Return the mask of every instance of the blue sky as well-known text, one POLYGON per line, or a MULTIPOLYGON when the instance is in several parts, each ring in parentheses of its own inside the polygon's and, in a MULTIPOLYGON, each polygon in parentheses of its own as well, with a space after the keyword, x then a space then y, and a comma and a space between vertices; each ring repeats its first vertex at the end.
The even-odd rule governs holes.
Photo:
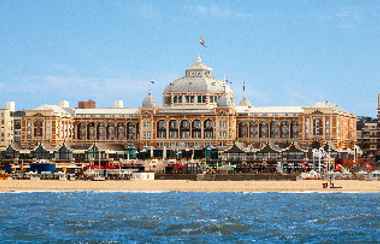
POLYGON ((73 106, 81 99, 91 98, 96 100, 99 106, 111 106, 114 100, 122 98, 127 106, 139 106, 147 89, 147 81, 153 79, 157 81, 152 92, 160 103, 162 90, 169 82, 182 75, 198 54, 202 55, 203 60, 213 68, 217 77, 222 79, 224 74, 232 81, 238 101, 241 96, 241 81, 246 81, 248 95, 255 106, 278 105, 309 105, 321 100, 329 100, 358 115, 376 115, 376 96, 380 89, 380 1, 314 1, 310 0, 290 1, 108 1, 46 0, 42 1, 0 0, 0 104, 10 100, 16 101, 18 109, 28 108, 44 103, 56 103, 62 99, 68 99, 73 106), (200 34, 207 40, 208 49, 200 48, 198 41, 200 34))

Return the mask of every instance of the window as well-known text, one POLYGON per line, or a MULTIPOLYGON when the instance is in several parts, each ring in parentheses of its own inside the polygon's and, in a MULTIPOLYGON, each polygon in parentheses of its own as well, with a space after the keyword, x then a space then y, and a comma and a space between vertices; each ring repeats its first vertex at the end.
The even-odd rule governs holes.
POLYGON ((43 135, 43 121, 39 120, 38 120, 34 122, 34 136, 37 137, 42 137, 43 135))
POLYGON ((143 124, 145 129, 149 129, 150 127, 150 122, 146 120, 144 120, 143 124))
POLYGON ((185 139, 190 137, 190 125, 189 121, 185 120, 183 120, 182 122, 181 120, 180 129, 180 134, 181 138, 185 138, 185 139))
POLYGON ((166 138, 166 121, 161 120, 161 122, 160 120, 157 124, 157 132, 158 138, 166 138))
POLYGON ((192 126, 192 137, 196 139, 201 138, 201 121, 199 120, 194 120, 192 126))
POLYGON ((151 139, 151 132, 145 132, 144 135, 144 139, 151 139))
POLYGON ((202 103, 202 96, 198 96, 197 99, 197 103, 202 103))
POLYGON ((173 120, 169 122, 169 137, 172 138, 177 138, 178 136, 178 130, 177 121, 173 120))

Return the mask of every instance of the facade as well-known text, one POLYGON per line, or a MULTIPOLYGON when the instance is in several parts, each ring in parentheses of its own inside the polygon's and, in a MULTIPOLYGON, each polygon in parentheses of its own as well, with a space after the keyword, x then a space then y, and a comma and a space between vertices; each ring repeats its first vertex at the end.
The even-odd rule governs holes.
POLYGON ((22 126, 21 128, 22 123, 22 119, 25 114, 24 111, 13 111, 15 112, 11 112, 12 121, 13 125, 13 143, 17 144, 18 146, 21 142, 21 136, 22 126))
POLYGON ((195 61, 185 72, 184 76, 169 83, 163 92, 163 102, 161 106, 157 105, 153 96, 149 94, 143 99, 142 104, 139 108, 125 108, 119 100, 112 108, 97 108, 93 106, 80 106, 71 109, 66 102, 55 105, 43 105, 32 109, 26 110, 21 123, 21 147, 26 148, 33 148, 40 143, 54 147, 60 146, 64 143, 72 145, 89 145, 96 143, 111 145, 133 145, 138 148, 149 146, 156 148, 168 148, 178 150, 193 148, 204 148, 209 145, 224 148, 230 147, 237 142, 246 146, 251 145, 258 147, 267 144, 274 144, 287 146, 294 142, 302 146, 329 143, 338 148, 352 148, 356 141, 356 117, 351 113, 346 112, 337 106, 326 101, 317 103, 311 106, 265 107, 259 107, 252 105, 246 96, 236 105, 233 91, 227 81, 216 79, 211 68, 204 64, 199 56, 195 61))
MULTIPOLYGON (((380 128, 380 95, 379 93, 377 97, 378 98, 377 101, 378 101, 377 104, 377 119, 378 125, 377 123, 377 128, 380 128)), ((377 149, 379 149, 380 149, 380 129, 379 129, 377 133, 377 137, 379 138, 377 141, 377 149)), ((376 155, 376 159, 377 161, 380 160, 380 151, 378 150, 377 150, 376 155)))
POLYGON ((373 158, 376 156, 378 148, 378 120, 373 118, 367 117, 359 117, 357 125, 357 144, 360 148, 363 153, 364 158, 365 157, 373 158))
POLYGON ((2 148, 6 148, 9 144, 13 143, 14 133, 12 114, 14 112, 15 108, 15 103, 13 102, 8 102, 5 106, 4 108, 0 108, 0 149, 2 148))

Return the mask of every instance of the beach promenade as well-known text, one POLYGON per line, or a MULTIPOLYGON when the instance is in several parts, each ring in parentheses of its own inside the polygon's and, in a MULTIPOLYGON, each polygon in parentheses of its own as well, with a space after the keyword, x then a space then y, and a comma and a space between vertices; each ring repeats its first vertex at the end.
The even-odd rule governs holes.
POLYGON ((294 181, 197 181, 175 180, 136 181, 103 181, 99 182, 93 181, 69 181, 47 180, 4 180, 0 182, 0 192, 5 192, 42 191, 119 191, 124 191, 128 192, 132 191, 144 191, 148 192, 163 191, 190 192, 315 192, 380 192, 380 181, 362 181, 346 180, 334 181, 335 186, 340 186, 343 188, 327 189, 323 189, 322 186, 323 181, 316 180, 294 181))

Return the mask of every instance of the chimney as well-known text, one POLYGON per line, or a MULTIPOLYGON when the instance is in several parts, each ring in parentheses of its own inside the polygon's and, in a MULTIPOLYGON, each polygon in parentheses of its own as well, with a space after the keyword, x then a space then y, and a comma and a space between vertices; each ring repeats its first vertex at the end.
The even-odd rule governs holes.
POLYGON ((79 101, 78 104, 78 108, 85 109, 97 108, 96 107, 96 102, 90 99, 86 101, 79 101))
POLYGON ((113 107, 116 108, 124 108, 124 104, 123 100, 117 100, 115 101, 114 102, 113 107))

